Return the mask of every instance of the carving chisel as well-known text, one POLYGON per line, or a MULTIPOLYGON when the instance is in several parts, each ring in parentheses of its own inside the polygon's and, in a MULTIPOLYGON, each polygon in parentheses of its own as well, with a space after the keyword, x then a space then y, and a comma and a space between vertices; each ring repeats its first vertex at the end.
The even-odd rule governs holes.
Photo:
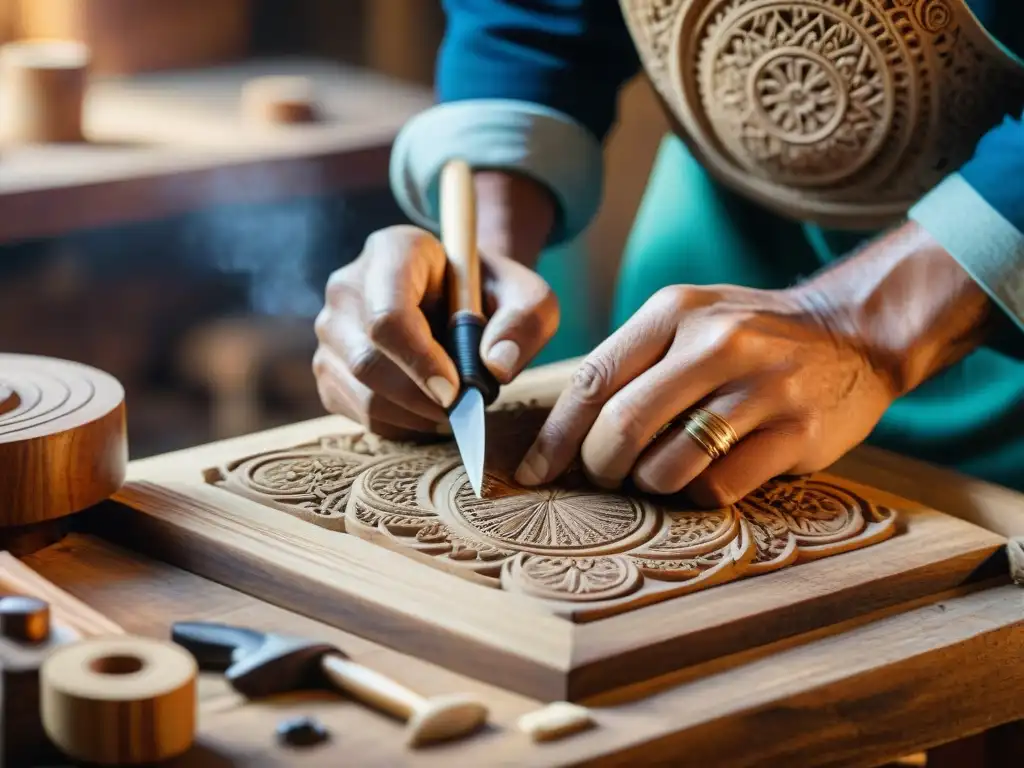
POLYGON ((441 237, 447 258, 446 288, 449 302, 448 351, 457 368, 460 378, 460 393, 449 412, 449 421, 470 482, 477 496, 481 497, 485 454, 485 409, 497 396, 499 386, 480 358, 480 346, 486 319, 483 310, 481 266, 476 240, 477 217, 474 185, 471 168, 462 160, 452 160, 444 166, 440 180, 440 221, 441 237))

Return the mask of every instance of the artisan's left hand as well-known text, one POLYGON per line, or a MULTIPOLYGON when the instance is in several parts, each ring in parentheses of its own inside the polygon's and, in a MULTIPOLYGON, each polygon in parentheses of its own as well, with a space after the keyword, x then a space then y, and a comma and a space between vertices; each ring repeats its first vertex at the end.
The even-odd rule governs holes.
POLYGON ((725 286, 672 286, 659 292, 584 361, 557 402, 515 477, 526 486, 548 482, 563 472, 579 456, 589 477, 603 487, 614 488, 630 477, 642 491, 664 495, 684 490, 700 507, 731 504, 777 475, 809 473, 827 467, 868 436, 892 401, 979 345, 989 328, 990 303, 984 292, 925 231, 911 221, 801 286, 777 291, 725 286), (730 426, 716 436, 697 428, 699 438, 686 430, 696 407, 712 413, 730 426), (713 461, 715 447, 728 449, 713 461))
POLYGON ((822 469, 866 437, 894 398, 890 384, 875 370, 863 350, 832 332, 826 319, 789 292, 726 287, 672 286, 659 292, 584 361, 553 411, 516 478, 527 484, 543 482, 563 471, 580 451, 585 471, 598 484, 611 489, 630 475, 642 491, 665 494, 686 489, 699 505, 730 504, 776 475, 822 469), (740 442, 712 466, 711 455, 685 430, 686 414, 698 406, 726 420, 740 442))

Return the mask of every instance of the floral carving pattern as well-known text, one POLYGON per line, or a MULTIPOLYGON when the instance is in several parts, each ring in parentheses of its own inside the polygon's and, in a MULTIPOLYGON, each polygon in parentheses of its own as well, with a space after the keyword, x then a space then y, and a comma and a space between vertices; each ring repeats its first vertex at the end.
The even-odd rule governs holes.
POLYGON ((867 28, 884 28, 882 17, 865 6, 862 24, 845 12, 827 9, 821 2, 791 2, 764 9, 755 6, 743 13, 723 14, 719 22, 709 27, 700 66, 703 100, 718 139, 729 147, 735 158, 750 170, 782 183, 801 186, 827 184, 849 177, 874 158, 887 136, 892 132, 897 103, 906 111, 906 94, 896 94, 896 75, 909 69, 907 52, 894 45, 887 65, 885 52, 867 28))
MULTIPOLYGON (((575 469, 550 488, 519 488, 502 469, 486 475, 483 499, 473 494, 457 453, 451 445, 405 446, 366 436, 325 437, 315 444, 241 460, 223 469, 212 480, 227 489, 273 505, 312 522, 346 532, 485 583, 559 604, 627 605, 648 594, 659 599, 872 544, 895 533, 895 513, 867 502, 842 486, 814 478, 772 481, 736 505, 717 510, 702 511, 596 489, 575 469)), ((500 435, 493 444, 506 443, 500 435)))
POLYGON ((517 556, 508 566, 508 577, 504 582, 514 590, 545 599, 589 601, 608 600, 628 595, 640 586, 641 576, 634 563, 622 556, 588 557, 550 557, 523 553, 517 556))
POLYGON ((979 138, 1024 99, 1024 67, 1009 56, 977 22, 964 0, 619 0, 646 71, 682 135, 708 167, 726 183, 783 214, 828 225, 867 228, 895 222, 926 191, 970 157, 979 138))

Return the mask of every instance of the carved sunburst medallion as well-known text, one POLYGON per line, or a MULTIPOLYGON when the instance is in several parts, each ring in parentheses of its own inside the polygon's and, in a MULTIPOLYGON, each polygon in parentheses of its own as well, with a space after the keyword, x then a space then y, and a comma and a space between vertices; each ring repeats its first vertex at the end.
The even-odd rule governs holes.
POLYGON ((451 513, 454 525, 500 545, 531 553, 558 555, 596 555, 625 550, 649 538, 660 521, 660 513, 644 501, 614 494, 597 492, 571 476, 557 486, 527 489, 499 477, 487 476, 482 498, 477 498, 463 469, 458 468, 439 482, 438 497, 448 502, 434 505, 451 513))

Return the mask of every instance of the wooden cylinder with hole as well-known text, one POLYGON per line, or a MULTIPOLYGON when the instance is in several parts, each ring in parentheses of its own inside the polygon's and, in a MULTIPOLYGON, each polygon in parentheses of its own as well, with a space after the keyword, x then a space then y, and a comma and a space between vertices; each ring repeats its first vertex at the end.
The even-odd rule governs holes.
POLYGON ((312 123, 319 119, 314 87, 310 78, 293 76, 269 76, 256 78, 246 83, 242 88, 241 99, 243 117, 248 122, 257 124, 282 125, 312 123))
POLYGON ((40 709, 45 733, 60 751, 73 760, 96 765, 119 766, 150 764, 172 759, 185 753, 193 744, 196 727, 196 682, 198 671, 194 657, 173 643, 142 637, 120 636, 91 639, 57 649, 45 660, 40 673, 40 709))
POLYGON ((83 140, 83 114, 89 53, 85 44, 62 40, 28 40, 9 43, 0 47, 0 141, 8 145, 78 142, 83 140))
POLYGON ((76 363, 44 357, 0 354, 0 529, 26 526, 67 516, 101 502, 120 490, 127 468, 127 438, 123 388, 117 380, 102 371, 76 363))

